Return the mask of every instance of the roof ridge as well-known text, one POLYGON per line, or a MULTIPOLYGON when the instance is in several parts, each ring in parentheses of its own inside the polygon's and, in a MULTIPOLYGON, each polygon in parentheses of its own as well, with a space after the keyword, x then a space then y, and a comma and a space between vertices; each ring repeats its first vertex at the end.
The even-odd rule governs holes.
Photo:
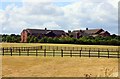
POLYGON ((90 30, 101 30, 103 28, 98 28, 100 29, 87 29, 90 30))
MULTIPOLYGON (((27 30, 46 30, 44 29, 31 29, 27 28, 29 29, 24 29, 27 30)), ((65 31, 63 30, 48 30, 47 28, 47 31, 65 31)))

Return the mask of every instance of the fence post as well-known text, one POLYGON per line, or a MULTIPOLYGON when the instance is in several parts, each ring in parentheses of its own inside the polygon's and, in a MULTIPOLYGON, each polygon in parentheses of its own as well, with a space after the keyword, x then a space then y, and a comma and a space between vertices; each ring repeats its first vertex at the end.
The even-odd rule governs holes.
POLYGON ((12 48, 10 48, 10 51, 12 57, 12 48))
POLYGON ((18 49, 22 50, 20 49, 22 48, 18 47, 17 52, 20 50, 18 49))
POLYGON ((72 50, 70 50, 70 55, 72 58, 72 50))
POLYGON ((20 48, 19 50, 19 57, 21 55, 20 48))
POLYGON ((37 47, 36 49, 36 56, 38 56, 37 47))
POLYGON ((82 48, 81 46, 81 50, 82 52, 82 48))
POLYGON ((90 48, 89 50, 89 58, 90 56, 90 48))
POLYGON ((108 59, 109 57, 109 50, 107 48, 108 54, 108 59))
POLYGON ((63 50, 61 48, 61 57, 63 57, 63 50))
POLYGON ((98 48, 98 59, 100 56, 100 52, 98 48))
POLYGON ((44 49, 44 57, 46 57, 46 49, 44 49))
POLYGON ((81 49, 80 51, 80 58, 81 56, 81 49))
POLYGON ((3 54, 2 54, 4 57, 4 48, 1 50, 3 50, 3 54))
POLYGON ((42 46, 40 46, 40 49, 42 49, 42 46))

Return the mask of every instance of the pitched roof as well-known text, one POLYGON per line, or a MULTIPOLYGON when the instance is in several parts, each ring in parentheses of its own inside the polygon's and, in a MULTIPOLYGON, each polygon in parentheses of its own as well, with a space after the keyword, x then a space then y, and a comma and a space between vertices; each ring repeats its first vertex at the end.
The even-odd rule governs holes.
POLYGON ((39 29, 26 29, 26 31, 30 32, 28 33, 37 34, 45 34, 51 31, 57 35, 61 35, 66 33, 62 30, 51 30, 39 29))
POLYGON ((103 31, 99 34, 103 34, 106 33, 111 34, 107 31, 103 31))
POLYGON ((102 31, 100 34, 106 33, 106 31, 102 31))
POLYGON ((103 29, 91 29, 87 30, 75 30, 72 32, 80 32, 90 34, 95 34, 99 32, 99 31, 103 31, 103 29))

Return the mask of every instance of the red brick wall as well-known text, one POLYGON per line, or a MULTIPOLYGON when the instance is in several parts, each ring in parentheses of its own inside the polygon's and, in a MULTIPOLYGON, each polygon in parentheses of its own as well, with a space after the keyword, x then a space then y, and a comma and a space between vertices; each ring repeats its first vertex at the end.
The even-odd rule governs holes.
POLYGON ((23 42, 23 32, 21 32, 21 42, 23 42))
POLYGON ((27 42, 27 31, 25 30, 23 30, 21 34, 21 42, 27 42))

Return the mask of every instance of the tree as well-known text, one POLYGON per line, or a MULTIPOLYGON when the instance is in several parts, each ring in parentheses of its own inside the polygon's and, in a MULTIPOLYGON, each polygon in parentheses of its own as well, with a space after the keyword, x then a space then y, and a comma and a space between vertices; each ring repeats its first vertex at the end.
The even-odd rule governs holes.
POLYGON ((11 36, 11 42, 16 42, 16 40, 15 36, 11 36))
POLYGON ((52 37, 48 37, 47 42, 47 43, 51 43, 55 42, 52 37))
POLYGON ((32 37, 30 38, 29 43, 34 43, 34 36, 30 36, 32 37))
POLYGON ((19 43, 21 39, 20 37, 17 37, 15 40, 16 43, 19 43))
POLYGON ((60 43, 60 41, 58 37, 54 37, 56 38, 53 38, 53 43, 60 43))
POLYGON ((47 41, 48 37, 44 37, 40 39, 39 42, 42 43, 47 43, 47 41))
POLYGON ((6 41, 6 37, 2 37, 2 41, 5 42, 6 41))
POLYGON ((6 39, 7 42, 12 42, 12 40, 11 36, 7 36, 6 39))
POLYGON ((31 36, 28 36, 27 38, 27 42, 30 43, 31 36))
POLYGON ((38 42, 38 38, 36 37, 33 38, 35 44, 36 43, 38 42))

